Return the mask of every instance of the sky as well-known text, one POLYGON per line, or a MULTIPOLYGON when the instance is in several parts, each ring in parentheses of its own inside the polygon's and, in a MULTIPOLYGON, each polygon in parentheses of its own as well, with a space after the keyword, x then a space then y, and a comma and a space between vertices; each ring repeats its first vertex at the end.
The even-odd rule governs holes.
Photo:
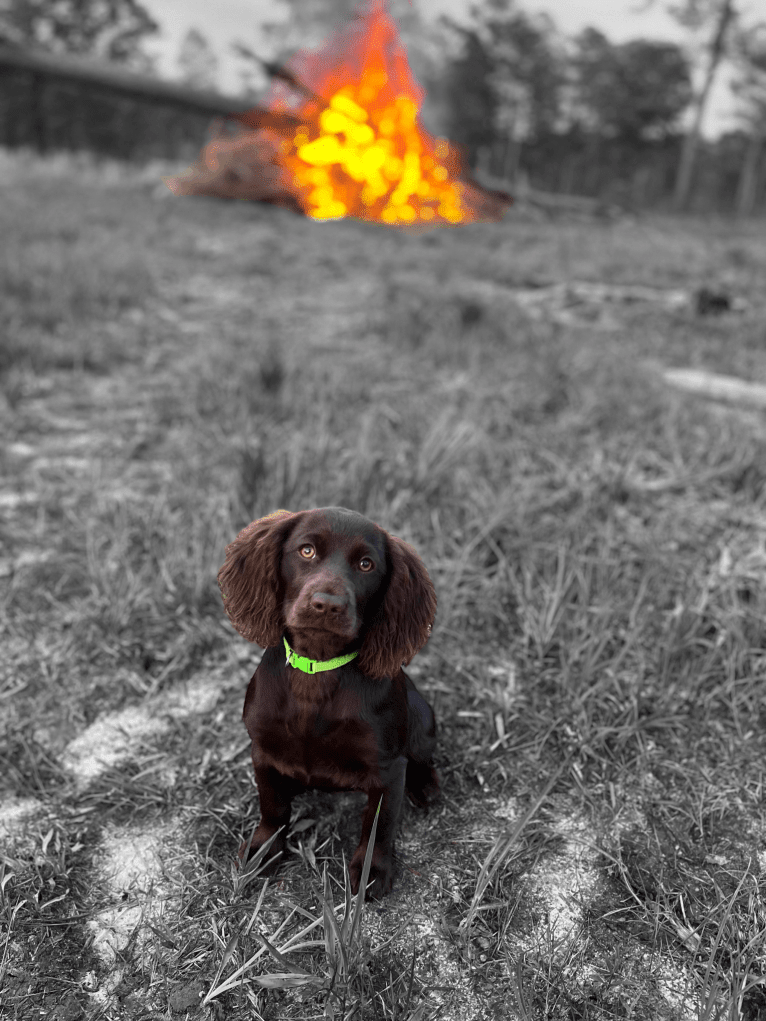
MULTIPOLYGON (((206 36, 219 59, 218 89, 228 94, 240 91, 235 60, 228 60, 230 43, 237 39, 253 47, 256 52, 264 52, 259 28, 262 21, 284 21, 287 8, 276 0, 218 0, 214 5, 208 0, 143 0, 144 5, 160 25, 162 33, 146 44, 146 49, 158 57, 158 69, 164 77, 176 77, 178 73, 175 63, 181 41, 189 29, 194 27, 206 36)), ((678 24, 668 15, 665 0, 520 0, 519 6, 530 12, 546 12, 564 35, 574 35, 587 26, 598 28, 614 43, 636 38, 670 40, 683 44, 688 38, 678 24)), ((706 134, 716 134, 735 125, 734 103, 729 94, 723 76, 711 100, 709 114, 703 127, 706 134)), ((418 7, 425 21, 433 21, 443 12, 459 21, 468 22, 471 0, 419 0, 418 7)), ((766 0, 751 0, 744 6, 757 16, 766 19, 766 0)))

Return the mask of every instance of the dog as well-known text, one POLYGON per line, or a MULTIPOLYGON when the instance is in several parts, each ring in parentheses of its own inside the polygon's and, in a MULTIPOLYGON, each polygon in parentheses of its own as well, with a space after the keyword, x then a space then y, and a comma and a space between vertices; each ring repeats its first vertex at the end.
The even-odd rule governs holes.
POLYGON ((293 797, 309 787, 329 791, 364 791, 368 796, 360 841, 349 865, 352 893, 357 893, 376 810, 382 798, 366 896, 379 897, 390 892, 393 884, 394 846, 405 790, 413 803, 424 808, 438 793, 439 781, 432 764, 437 728, 433 711, 402 668, 428 640, 436 609, 436 594, 426 569, 415 549, 359 513, 337 506, 291 513, 281 510, 249 524, 228 547, 218 580, 227 614, 239 634, 266 649, 246 692, 243 716, 252 744, 252 759, 259 792, 261 820, 251 840, 239 849, 242 862, 277 833, 269 855, 284 851, 293 797))

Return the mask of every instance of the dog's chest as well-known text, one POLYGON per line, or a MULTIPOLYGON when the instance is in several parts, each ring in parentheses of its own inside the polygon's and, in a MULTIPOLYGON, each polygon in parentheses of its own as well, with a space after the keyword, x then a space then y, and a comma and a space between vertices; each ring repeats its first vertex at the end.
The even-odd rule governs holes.
POLYGON ((290 776, 308 786, 333 790, 366 788, 371 774, 378 773, 378 749, 372 727, 357 716, 339 712, 340 707, 331 703, 318 706, 312 703, 306 703, 286 715, 261 721, 265 725, 258 727, 258 743, 262 751, 281 773, 290 776))

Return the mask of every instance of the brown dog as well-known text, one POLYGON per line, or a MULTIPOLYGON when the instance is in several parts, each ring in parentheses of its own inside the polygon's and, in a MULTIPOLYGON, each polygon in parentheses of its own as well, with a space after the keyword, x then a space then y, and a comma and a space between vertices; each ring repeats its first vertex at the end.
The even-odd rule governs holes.
MULTIPOLYGON (((370 873, 372 897, 388 893, 392 887, 394 845, 405 789, 415 805, 424 806, 438 791, 438 778, 431 764, 436 732, 434 713, 402 669, 428 639, 436 608, 435 590, 416 550, 354 511, 332 507, 295 513, 279 511, 247 526, 226 549, 226 560, 217 577, 227 612, 239 634, 267 648, 247 690, 243 715, 252 743, 252 758, 260 796, 261 820, 251 842, 239 850, 244 860, 289 822, 292 797, 307 788, 364 791, 368 796, 360 842, 350 863, 353 893, 357 892, 372 825, 381 795, 382 801, 370 873)), ((272 855, 285 848, 285 829, 272 844, 272 855)))

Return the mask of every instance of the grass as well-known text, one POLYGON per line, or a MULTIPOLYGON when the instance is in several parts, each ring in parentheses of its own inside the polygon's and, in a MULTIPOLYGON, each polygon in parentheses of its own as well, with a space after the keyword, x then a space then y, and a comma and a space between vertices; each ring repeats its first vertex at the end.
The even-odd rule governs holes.
POLYGON ((766 678, 766 432, 761 416, 684 397, 664 388, 658 368, 694 365, 766 383, 763 225, 647 218, 609 223, 539 221, 521 208, 503 222, 414 237, 354 221, 318 225, 272 207, 163 196, 159 165, 138 172, 76 159, 2 155, 0 425, 4 434, 0 613, 3 799, 0 803, 0 1000, 5 1016, 290 1018, 761 1019, 765 1018, 764 685, 766 678), (440 597, 436 629, 411 671, 437 712, 443 799, 429 814, 406 812, 399 841, 396 889, 352 934, 343 860, 357 840, 357 797, 311 793, 298 801, 286 859, 270 876, 233 870, 235 848, 258 816, 240 709, 257 654, 228 627, 215 582, 225 546, 245 523, 268 512, 329 504, 350 505, 414 544, 424 557, 440 597), (524 306, 517 293, 567 279, 678 288, 720 285, 751 301, 748 312, 708 318, 660 304, 524 306))

